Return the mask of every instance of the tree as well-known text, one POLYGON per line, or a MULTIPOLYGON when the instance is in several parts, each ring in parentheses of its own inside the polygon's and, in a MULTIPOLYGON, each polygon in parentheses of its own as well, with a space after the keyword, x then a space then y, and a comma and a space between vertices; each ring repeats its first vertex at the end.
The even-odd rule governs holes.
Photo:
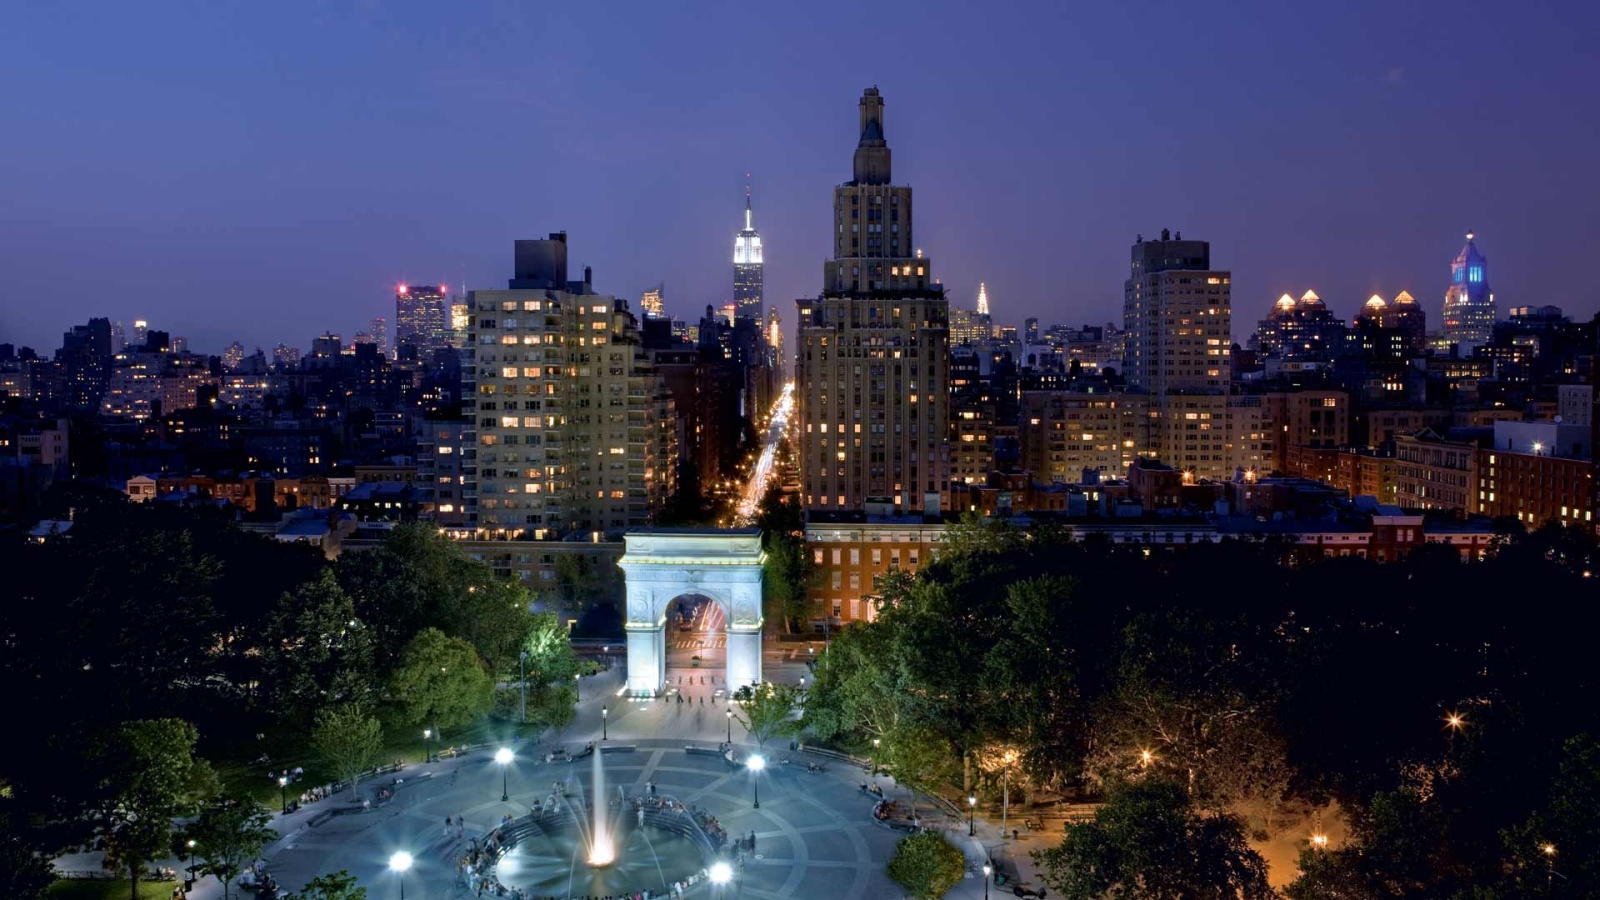
POLYGON ((350 785, 353 798, 360 774, 378 764, 383 748, 382 728, 377 719, 367 714, 359 705, 347 703, 327 709, 318 714, 312 737, 312 747, 320 759, 350 785))
POLYGON ((917 792, 934 793, 939 784, 952 774, 953 758, 948 744, 939 733, 925 726, 902 726, 889 732, 881 743, 881 755, 896 780, 910 790, 912 798, 912 812, 915 817, 917 792))
POLYGON ((807 614, 807 590, 814 578, 813 564, 802 539, 786 533, 764 533, 766 548, 762 586, 767 614, 781 621, 786 633, 792 633, 794 628, 807 614))
POLYGON ((1267 864, 1247 843, 1239 820, 1224 814, 1201 814, 1192 807, 1182 785, 1153 779, 1121 786, 1113 791, 1092 821, 1068 826, 1067 836, 1058 847, 1031 853, 1040 868, 1042 881, 1066 900, 1099 900, 1106 897, 1166 898, 1207 898, 1211 900, 1273 900, 1277 896, 1267 879, 1267 864))
POLYGON ((937 900, 965 877, 965 856, 939 832, 925 831, 905 837, 897 844, 895 852, 887 866, 887 875, 918 900, 937 900))
POLYGON ((202 811, 198 819, 188 830, 189 837, 196 842, 195 854, 204 861, 200 871, 216 876, 223 885, 225 900, 230 897, 230 884, 270 841, 277 839, 278 834, 268 825, 271 816, 250 798, 239 798, 230 802, 209 806, 202 811))
POLYGON ((799 692, 797 687, 763 682, 742 691, 739 710, 734 716, 761 748, 771 738, 796 731, 799 723, 792 717, 798 705, 799 692))
POLYGON ((191 724, 175 719, 128 721, 108 734, 91 750, 89 772, 96 786, 100 804, 96 817, 97 832, 105 844, 105 867, 129 876, 132 896, 137 900, 139 880, 148 864, 166 854, 173 819, 191 812, 208 796, 196 796, 215 789, 215 776, 206 762, 195 758, 192 751, 199 735, 191 724))
POLYGON ((367 900, 366 888, 359 886, 355 877, 343 869, 338 872, 319 876, 309 881, 299 893, 285 900, 367 900))
POLYGON ((523 646, 522 673, 531 696, 528 703, 530 719, 549 722, 557 705, 566 705, 570 713, 576 697, 566 689, 579 669, 579 661, 573 650, 569 633, 554 613, 542 612, 531 615, 531 626, 523 646))
POLYGON ((36 900, 55 879, 50 857, 37 842, 37 834, 26 826, 8 801, 0 800, 0 896, 17 900, 36 900))
POLYGON ((371 630, 357 618, 353 602, 341 588, 333 568, 324 568, 315 578, 282 597, 272 615, 262 643, 263 692, 268 708, 282 719, 305 722, 315 710, 330 703, 369 703, 376 690, 371 630))
POLYGON ((405 721, 419 725, 426 724, 435 729, 456 727, 473 722, 490 709, 493 701, 493 682, 484 670, 482 662, 473 646, 461 638, 453 638, 434 628, 427 628, 418 633, 403 650, 391 680, 391 690, 405 721))

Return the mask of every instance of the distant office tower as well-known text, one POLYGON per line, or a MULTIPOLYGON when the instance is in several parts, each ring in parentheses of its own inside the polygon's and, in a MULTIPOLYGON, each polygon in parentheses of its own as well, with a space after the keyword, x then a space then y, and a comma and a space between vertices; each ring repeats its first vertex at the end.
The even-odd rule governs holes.
POLYGON ((1181 392, 1226 393, 1230 376, 1231 318, 1231 272, 1210 270, 1209 242, 1184 240, 1164 229, 1158 242, 1138 239, 1132 248, 1130 277, 1125 282, 1124 321, 1126 347, 1124 364, 1128 387, 1158 394, 1181 392))
POLYGON ((1038 344, 1040 336, 1039 320, 1034 317, 1029 317, 1024 319, 1024 340, 1028 345, 1038 344))
POLYGON ((146 320, 139 319, 134 321, 133 342, 133 346, 138 349, 144 348, 147 342, 148 330, 148 324, 146 320))
POLYGON ((187 338, 183 336, 174 336, 171 341, 170 350, 174 353, 188 353, 188 345, 187 338))
POLYGON ((451 300, 449 318, 450 322, 451 342, 455 347, 462 348, 466 347, 470 321, 470 307, 462 296, 458 295, 451 300))
POLYGON ((855 511, 872 499, 892 502, 900 510, 938 511, 948 487, 948 303, 931 274, 931 260, 912 254, 912 188, 891 184, 891 155, 884 136, 883 101, 877 88, 867 88, 860 101, 860 139, 854 157, 854 179, 834 188, 835 238, 834 258, 824 263, 824 287, 820 297, 798 300, 797 389, 804 505, 812 510, 855 511))
POLYGON ((766 342, 769 354, 769 364, 777 375, 777 380, 782 383, 787 369, 787 362, 778 311, 776 307, 768 311, 766 342))
MULTIPOLYGON (((664 291, 664 284, 659 284, 654 287, 644 291, 641 297, 641 309, 644 315, 654 318, 661 318, 665 316, 663 303, 664 291)), ((738 252, 736 243, 736 257, 738 252)), ((736 269, 736 283, 737 281, 737 267, 736 269)))
POLYGON ((111 324, 110 328, 111 340, 111 349, 113 355, 122 352, 127 343, 125 331, 121 322, 118 321, 111 324))
POLYGON ((62 347, 54 354, 64 380, 62 398, 69 405, 93 410, 98 409, 106 389, 112 365, 112 351, 111 322, 105 318, 91 318, 86 325, 75 326, 63 335, 62 347))
POLYGON ((392 358, 392 348, 389 341, 389 335, 388 320, 384 317, 379 316, 371 319, 368 332, 372 337, 381 355, 392 358))
POLYGON ((238 369, 245 356, 245 347, 240 341, 232 341, 222 354, 222 362, 225 369, 231 371, 238 369))
POLYGON ((1487 274, 1487 260, 1475 246, 1473 232, 1467 232, 1467 242, 1451 263, 1451 282, 1444 301, 1442 339, 1444 343, 1457 345, 1463 355, 1470 355, 1471 349, 1490 340, 1496 316, 1495 304, 1487 274))
POLYGON ((736 236, 734 255, 734 294, 737 318, 754 322, 759 327, 764 315, 763 304, 764 278, 763 251, 760 233, 753 227, 750 190, 747 184, 745 220, 744 228, 736 236))
POLYGON ((447 344, 448 321, 444 286, 400 284, 396 292, 395 342, 396 349, 407 343, 415 344, 423 357, 447 344))
POLYGON ((566 234, 558 233, 545 240, 516 240, 515 273, 507 290, 468 291, 475 342, 469 344, 463 390, 471 399, 467 418, 476 421, 466 443, 475 453, 465 477, 476 485, 465 496, 466 522, 488 536, 560 536, 595 533, 615 534, 647 522, 652 509, 665 501, 676 448, 661 445, 674 432, 657 427, 660 416, 673 417, 670 408, 657 407, 658 386, 627 302, 594 293, 589 269, 581 282, 568 282, 566 234))
POLYGON ((990 311, 986 289, 986 285, 981 281, 977 298, 975 312, 980 315, 986 316, 990 315, 990 311))

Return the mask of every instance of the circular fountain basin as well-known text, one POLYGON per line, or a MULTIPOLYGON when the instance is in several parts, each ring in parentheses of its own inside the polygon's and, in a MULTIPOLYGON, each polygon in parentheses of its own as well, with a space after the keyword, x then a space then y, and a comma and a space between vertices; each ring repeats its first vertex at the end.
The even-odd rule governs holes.
POLYGON ((613 826, 614 855, 611 862, 598 866, 589 864, 590 847, 575 824, 564 824, 522 837, 501 857, 494 872, 499 881, 508 888, 520 888, 532 896, 576 897, 622 895, 648 890, 653 894, 667 892, 671 883, 684 881, 707 866, 707 860, 701 846, 682 833, 648 823, 641 826, 628 819, 613 826))

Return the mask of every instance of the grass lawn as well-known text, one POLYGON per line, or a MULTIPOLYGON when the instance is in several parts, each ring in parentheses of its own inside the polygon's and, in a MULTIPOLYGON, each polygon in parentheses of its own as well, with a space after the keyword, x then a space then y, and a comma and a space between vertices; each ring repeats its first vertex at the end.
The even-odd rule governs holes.
MULTIPOLYGON (((276 810, 281 806, 279 787, 266 773, 301 767, 305 770, 304 780, 287 788, 292 801, 308 786, 333 782, 338 777, 328 772, 307 745, 302 744, 287 753, 273 753, 270 763, 258 764, 242 759, 213 760, 213 765, 228 792, 248 795, 269 809, 276 810)), ((437 751, 447 747, 505 740, 520 732, 525 739, 532 739, 541 729, 536 725, 521 726, 487 716, 476 725, 446 732, 443 743, 428 740, 426 751, 420 729, 406 729, 403 733, 392 729, 386 732, 387 742, 381 758, 385 763, 402 758, 408 765, 423 761, 427 750, 437 751)))
MULTIPOLYGON (((126 879, 61 879, 51 884, 42 895, 49 900, 130 900, 130 882, 126 879)), ((170 900, 176 883, 170 882, 151 882, 141 881, 138 890, 138 900, 170 900)))

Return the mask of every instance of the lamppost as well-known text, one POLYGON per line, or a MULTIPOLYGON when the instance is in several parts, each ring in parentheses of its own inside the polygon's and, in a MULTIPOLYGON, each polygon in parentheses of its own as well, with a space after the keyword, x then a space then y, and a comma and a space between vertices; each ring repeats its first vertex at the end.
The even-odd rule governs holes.
POLYGON ((602 706, 602 741, 608 740, 608 707, 605 705, 602 706))
POLYGON ((763 757, 758 754, 751 756, 747 762, 747 767, 752 773, 753 800, 754 798, 753 808, 759 809, 759 774, 764 769, 765 761, 763 757))
POLYGON ((288 809, 286 795, 286 787, 289 781, 288 776, 284 775, 278 777, 277 781, 280 788, 280 795, 283 815, 288 815, 288 809))
POLYGON ((388 865, 389 869, 397 874, 400 886, 400 899, 404 900, 404 874, 412 866, 413 860, 411 854, 399 850, 390 857, 388 865))
POLYGON ((993 866, 986 862, 982 868, 984 876, 984 899, 988 900, 989 896, 989 886, 990 878, 993 873, 993 866))
POLYGON ((577 701, 581 702, 581 673, 574 673, 575 691, 577 701))
POLYGON ((727 709, 725 713, 727 720, 727 726, 728 730, 727 743, 731 746, 732 741, 731 724, 733 715, 731 709, 727 709))
POLYGON ((719 861, 710 866, 709 875, 711 883, 716 886, 720 894, 732 877, 731 867, 725 862, 719 861))
POLYGON ((977 799, 975 795, 969 795, 967 799, 969 806, 969 836, 975 836, 975 808, 977 799))
POLYGON ((508 748, 501 747, 495 754, 494 759, 502 768, 503 776, 503 785, 502 802, 509 802, 508 781, 508 775, 509 765, 512 761, 514 757, 513 752, 508 748))
POLYGON ((423 734, 425 745, 425 759, 432 759, 432 754, 429 748, 429 742, 433 735, 432 729, 424 729, 423 734))
POLYGON ((188 880, 191 881, 194 879, 195 867, 194 859, 197 840, 190 838, 186 843, 189 853, 188 880))

